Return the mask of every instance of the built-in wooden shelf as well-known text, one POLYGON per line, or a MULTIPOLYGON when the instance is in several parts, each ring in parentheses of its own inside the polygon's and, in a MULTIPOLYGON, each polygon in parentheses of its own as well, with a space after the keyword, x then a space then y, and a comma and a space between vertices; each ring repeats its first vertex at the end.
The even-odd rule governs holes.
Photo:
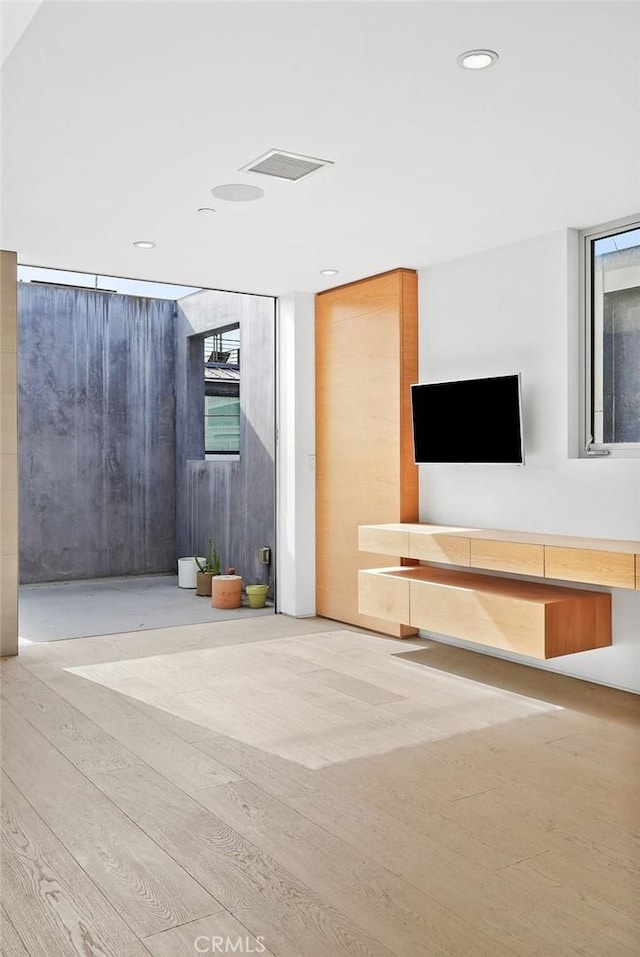
POLYGON ((435 564, 367 569, 359 572, 359 606, 361 613, 408 626, 538 658, 549 658, 611 645, 611 595, 605 592, 548 584, 549 579, 629 589, 640 589, 640 541, 611 540, 428 524, 401 523, 359 526, 359 549, 369 553, 402 557, 403 562, 427 562, 435 564), (469 569, 481 569, 546 580, 534 581, 477 574, 469 569))
POLYGON ((640 588, 640 541, 610 540, 514 531, 422 524, 363 525, 359 529, 359 548, 363 551, 419 560, 568 581, 631 589, 640 588))

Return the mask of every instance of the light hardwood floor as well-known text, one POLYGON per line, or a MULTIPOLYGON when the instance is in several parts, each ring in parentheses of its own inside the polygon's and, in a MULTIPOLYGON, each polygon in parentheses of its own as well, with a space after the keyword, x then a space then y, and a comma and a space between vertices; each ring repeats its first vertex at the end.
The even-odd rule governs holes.
POLYGON ((394 641, 320 619, 271 617, 31 645, 2 664, 2 956, 7 957, 187 957, 199 953, 262 953, 279 957, 508 957, 637 957, 640 949, 639 697, 422 640, 394 641))

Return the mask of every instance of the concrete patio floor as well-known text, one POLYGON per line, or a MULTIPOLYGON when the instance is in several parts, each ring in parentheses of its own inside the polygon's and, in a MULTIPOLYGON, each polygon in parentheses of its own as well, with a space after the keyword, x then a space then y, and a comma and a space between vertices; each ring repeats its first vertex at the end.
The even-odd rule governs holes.
POLYGON ((213 609, 208 598, 196 596, 195 590, 179 588, 177 575, 155 575, 22 585, 20 589, 19 624, 20 639, 32 642, 52 641, 71 638, 130 632, 224 620, 274 614, 272 603, 263 609, 250 609, 244 595, 241 609, 221 610, 213 609))

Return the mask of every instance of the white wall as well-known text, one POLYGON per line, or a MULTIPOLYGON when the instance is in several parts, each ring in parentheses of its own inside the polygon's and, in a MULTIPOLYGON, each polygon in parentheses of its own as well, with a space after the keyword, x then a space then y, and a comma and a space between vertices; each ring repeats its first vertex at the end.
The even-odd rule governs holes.
MULTIPOLYGON (((563 231, 421 270, 419 277, 420 382, 521 372, 523 392, 523 428, 526 462, 525 467, 488 465, 420 465, 420 521, 576 535, 640 540, 640 459, 581 459, 568 457, 575 425, 567 410, 575 408, 577 301, 577 277, 574 234, 563 231)), ((542 663, 550 670, 640 692, 640 592, 613 589, 613 646, 542 663)), ((501 655, 534 664, 530 659, 501 655)))
POLYGON ((276 570, 277 611, 297 617, 315 615, 315 398, 314 345, 315 299, 312 294, 292 293, 278 299, 277 340, 277 366, 278 398, 277 421, 277 566, 276 570))

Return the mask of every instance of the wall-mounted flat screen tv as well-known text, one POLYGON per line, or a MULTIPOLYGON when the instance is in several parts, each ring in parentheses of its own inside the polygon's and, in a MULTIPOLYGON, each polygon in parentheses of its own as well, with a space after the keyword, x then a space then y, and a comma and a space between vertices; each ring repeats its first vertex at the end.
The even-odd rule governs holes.
POLYGON ((522 429, 520 374, 411 385, 415 463, 501 463, 524 464, 522 429))

